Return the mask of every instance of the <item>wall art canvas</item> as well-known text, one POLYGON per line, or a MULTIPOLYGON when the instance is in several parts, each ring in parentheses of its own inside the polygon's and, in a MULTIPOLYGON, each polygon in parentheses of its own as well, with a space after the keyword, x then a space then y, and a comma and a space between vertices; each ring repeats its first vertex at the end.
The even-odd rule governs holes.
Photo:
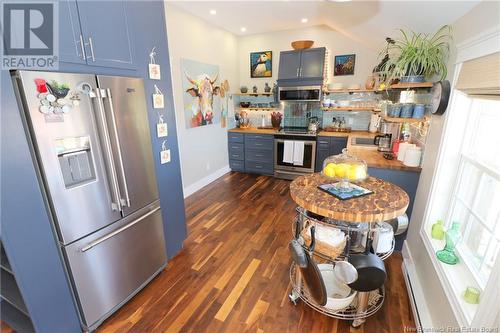
POLYGON ((334 76, 350 75, 354 75, 355 63, 355 54, 351 54, 349 55, 339 55, 335 56, 334 67, 334 76))
POLYGON ((259 52, 254 52, 250 53, 250 68, 251 78, 261 78, 272 77, 272 51, 263 51, 259 52))
POLYGON ((192 128, 219 123, 221 118, 221 112, 220 85, 217 83, 219 79, 219 67, 216 65, 207 64, 196 61, 185 59, 181 59, 182 82, 183 92, 184 114, 187 128, 192 128))

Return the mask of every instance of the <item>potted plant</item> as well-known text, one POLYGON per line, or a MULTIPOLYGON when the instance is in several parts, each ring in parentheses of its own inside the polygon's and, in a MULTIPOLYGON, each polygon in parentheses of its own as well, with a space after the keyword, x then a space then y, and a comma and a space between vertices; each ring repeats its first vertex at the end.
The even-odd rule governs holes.
POLYGON ((424 82, 425 79, 430 79, 436 75, 442 80, 446 78, 447 72, 447 63, 452 35, 451 26, 445 25, 432 35, 401 30, 401 39, 395 39, 393 43, 388 43, 387 47, 380 53, 386 56, 390 53, 390 57, 382 64, 380 73, 388 84, 397 79, 403 82, 424 82))

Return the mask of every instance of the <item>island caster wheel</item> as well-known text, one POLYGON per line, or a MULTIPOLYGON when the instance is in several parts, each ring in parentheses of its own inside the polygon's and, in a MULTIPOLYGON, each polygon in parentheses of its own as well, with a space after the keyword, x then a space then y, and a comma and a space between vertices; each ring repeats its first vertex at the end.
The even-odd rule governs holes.
POLYGON ((353 328, 357 328, 361 326, 363 323, 364 325, 365 319, 356 319, 354 320, 353 321, 351 325, 353 328))
POLYGON ((291 303, 292 302, 295 305, 297 305, 297 300, 299 299, 299 295, 293 290, 292 290, 289 295, 289 299, 291 303))

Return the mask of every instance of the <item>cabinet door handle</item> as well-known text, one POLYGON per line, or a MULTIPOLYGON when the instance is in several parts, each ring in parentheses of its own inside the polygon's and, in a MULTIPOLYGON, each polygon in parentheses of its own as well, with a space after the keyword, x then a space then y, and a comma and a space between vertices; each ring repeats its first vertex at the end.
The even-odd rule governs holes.
POLYGON ((296 76, 299 77, 299 73, 300 69, 299 66, 296 71, 296 76))
POLYGON ((85 50, 83 37, 82 34, 80 34, 79 39, 81 50, 82 51, 81 58, 84 60, 86 60, 86 54, 85 50))
POLYGON ((256 168, 260 169, 263 167, 260 165, 255 165, 256 168))
POLYGON ((259 157, 263 157, 263 155, 261 154, 257 154, 254 156, 259 157))
POLYGON ((299 72, 299 76, 302 76, 302 67, 300 67, 299 72))
POLYGON ((93 45, 92 38, 90 37, 89 36, 87 45, 89 45, 91 54, 87 59, 91 58, 94 63, 95 61, 95 57, 93 45))
POLYGON ((255 146, 261 146, 263 145, 259 143, 255 143, 255 146))

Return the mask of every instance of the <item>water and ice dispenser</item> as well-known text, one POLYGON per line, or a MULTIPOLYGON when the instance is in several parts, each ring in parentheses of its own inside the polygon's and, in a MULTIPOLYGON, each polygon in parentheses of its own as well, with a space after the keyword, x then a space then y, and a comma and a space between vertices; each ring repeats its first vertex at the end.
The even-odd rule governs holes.
POLYGON ((66 188, 70 188, 79 185, 92 181, 96 179, 93 159, 91 151, 90 140, 88 136, 84 137, 75 137, 60 139, 56 140, 56 150, 63 179, 66 188))

